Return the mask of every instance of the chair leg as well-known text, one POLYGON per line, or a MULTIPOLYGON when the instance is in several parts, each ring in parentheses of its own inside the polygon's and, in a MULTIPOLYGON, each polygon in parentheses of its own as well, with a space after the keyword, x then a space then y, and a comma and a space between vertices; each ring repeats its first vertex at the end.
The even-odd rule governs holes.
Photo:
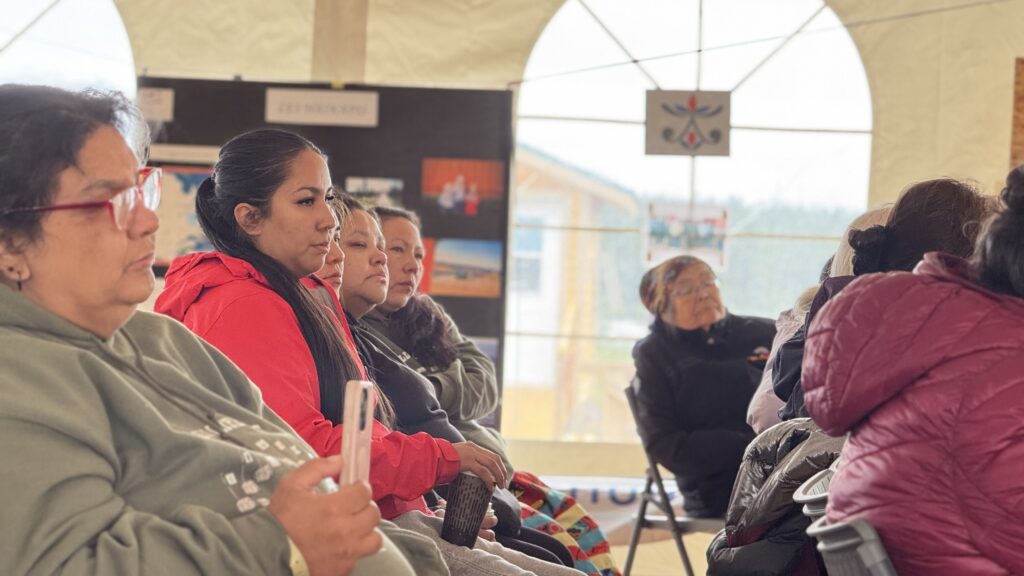
POLYGON ((673 508, 663 484, 661 481, 656 483, 661 501, 665 507, 663 510, 666 514, 671 528, 686 576, 694 576, 693 569, 684 545, 683 538, 684 532, 678 522, 673 508))
POLYGON ((633 569, 633 559, 636 558, 637 551, 637 547, 640 543, 640 534, 643 530, 647 509, 647 499, 645 495, 641 493, 640 498, 640 506, 637 510, 637 519, 633 526, 633 534, 630 535, 630 546, 626 552, 626 565, 623 569, 623 576, 630 576, 630 573, 633 569))
POLYGON ((626 565, 623 570, 623 576, 630 576, 630 573, 633 569, 633 559, 636 558, 637 550, 637 546, 640 545, 640 534, 647 523, 647 505, 650 501, 650 488, 653 481, 648 474, 647 476, 647 482, 644 486, 643 490, 640 494, 640 505, 637 509, 637 517, 636 522, 633 526, 633 534, 630 535, 630 546, 626 552, 626 565))
POLYGON ((694 576, 694 572, 687 553, 683 540, 683 532, 677 527, 672 530, 674 539, 681 559, 686 576, 694 576))

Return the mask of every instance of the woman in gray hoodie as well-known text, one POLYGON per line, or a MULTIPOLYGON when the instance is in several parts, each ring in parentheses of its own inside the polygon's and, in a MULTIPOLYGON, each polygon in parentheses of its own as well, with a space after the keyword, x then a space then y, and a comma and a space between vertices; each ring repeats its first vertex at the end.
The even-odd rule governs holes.
MULTIPOLYGON (((255 387, 228 359, 172 319, 135 310, 153 291, 154 238, 158 227, 159 172, 140 168, 136 150, 145 149, 145 138, 131 137, 145 126, 132 105, 118 94, 72 93, 49 87, 4 85, 0 87, 0 366, 0 486, 0 574, 286 574, 413 573, 405 559, 379 530, 379 513, 365 484, 336 489, 331 478, 341 470, 340 458, 320 458, 263 403, 255 387)), ((436 557, 436 548, 415 535, 397 531, 405 546, 436 557)))

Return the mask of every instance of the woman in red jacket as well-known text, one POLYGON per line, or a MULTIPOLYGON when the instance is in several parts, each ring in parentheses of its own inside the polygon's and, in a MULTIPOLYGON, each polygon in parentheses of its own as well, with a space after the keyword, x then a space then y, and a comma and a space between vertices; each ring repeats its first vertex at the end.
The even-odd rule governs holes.
MULTIPOLYGON (((166 287, 156 302, 156 310, 174 317, 229 356, 261 388, 266 402, 323 456, 340 452, 343 384, 349 379, 364 377, 362 368, 352 354, 347 327, 331 316, 300 283, 322 267, 338 225, 327 201, 334 193, 324 156, 311 142, 293 133, 277 130, 256 130, 237 137, 223 147, 212 177, 200 186, 195 204, 201 227, 218 251, 184 256, 175 260, 168 271, 166 287)), ((461 470, 472 471, 493 484, 505 484, 504 472, 494 456, 472 445, 453 445, 422 434, 412 436, 391 432, 379 421, 374 424, 371 484, 383 516, 392 517, 410 510, 426 510, 420 495, 434 485, 448 482, 461 470)))
POLYGON ((1019 168, 1009 175, 1002 196, 1005 206, 981 234, 973 265, 957 257, 932 252, 910 273, 872 274, 856 280, 824 308, 811 325, 802 369, 806 405, 815 421, 830 435, 851 434, 842 452, 842 463, 830 486, 828 517, 830 522, 864 518, 877 529, 899 574, 906 576, 1000 575, 1024 573, 1024 528, 1021 518, 1024 487, 1021 476, 1024 449, 1024 323, 1024 172, 1019 168))

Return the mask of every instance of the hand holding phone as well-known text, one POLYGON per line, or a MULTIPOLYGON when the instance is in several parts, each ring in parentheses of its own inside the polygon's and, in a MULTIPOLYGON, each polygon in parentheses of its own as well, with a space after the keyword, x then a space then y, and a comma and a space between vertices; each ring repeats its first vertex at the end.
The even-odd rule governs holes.
POLYGON ((359 482, 369 483, 371 435, 376 398, 373 384, 367 381, 351 380, 346 383, 344 402, 342 437, 342 450, 343 466, 339 483, 343 486, 359 482))

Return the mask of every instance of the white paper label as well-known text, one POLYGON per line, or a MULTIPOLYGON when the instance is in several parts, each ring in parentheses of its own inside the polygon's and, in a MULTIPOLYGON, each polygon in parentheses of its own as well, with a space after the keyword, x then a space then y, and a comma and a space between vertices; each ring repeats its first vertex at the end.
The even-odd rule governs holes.
POLYGON ((265 120, 269 123, 303 125, 373 127, 378 126, 378 93, 366 91, 354 91, 268 88, 266 92, 265 120))
POLYGON ((146 121, 151 122, 164 122, 173 120, 174 112, 174 90, 170 88, 140 88, 137 93, 137 104, 146 121))

